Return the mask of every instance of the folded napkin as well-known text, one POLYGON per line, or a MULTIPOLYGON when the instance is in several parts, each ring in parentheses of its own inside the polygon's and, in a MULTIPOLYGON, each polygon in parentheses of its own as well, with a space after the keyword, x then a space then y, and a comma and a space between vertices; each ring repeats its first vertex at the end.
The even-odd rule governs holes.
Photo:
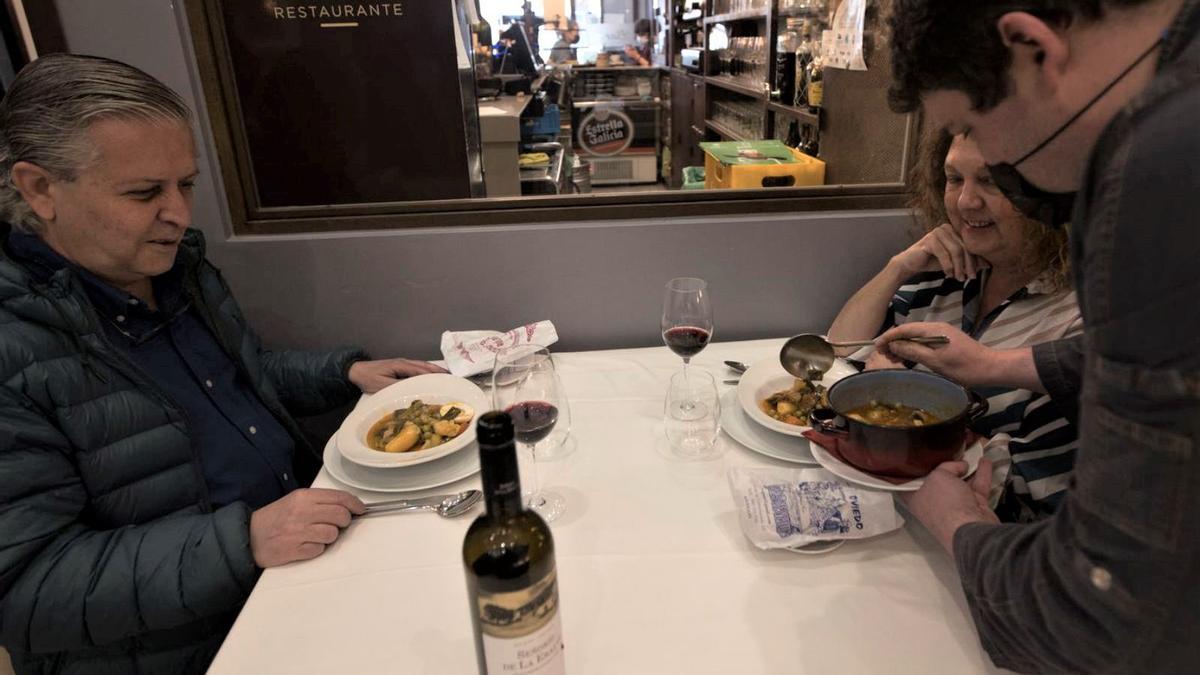
POLYGON ((861 539, 881 535, 901 527, 905 521, 896 511, 891 494, 845 483, 825 469, 813 468, 798 469, 776 468, 731 468, 727 474, 743 533, 757 548, 766 549, 801 546, 822 540, 861 539))
POLYGON ((558 341, 558 336, 555 326, 547 320, 518 327, 503 333, 496 331, 463 331, 459 332, 447 331, 442 334, 440 349, 447 363, 447 368, 454 376, 467 377, 488 372, 493 369, 496 354, 511 347, 531 344, 547 348, 558 341))
MULTIPOLYGON (((841 449, 842 438, 820 432, 814 429, 802 432, 804 437, 819 445, 843 463, 871 476, 896 485, 902 485, 916 479, 889 476, 866 471, 857 467, 846 459, 841 449)), ((968 431, 964 449, 974 443, 980 437, 973 432, 968 431)), ((961 451, 958 457, 961 458, 961 451)))

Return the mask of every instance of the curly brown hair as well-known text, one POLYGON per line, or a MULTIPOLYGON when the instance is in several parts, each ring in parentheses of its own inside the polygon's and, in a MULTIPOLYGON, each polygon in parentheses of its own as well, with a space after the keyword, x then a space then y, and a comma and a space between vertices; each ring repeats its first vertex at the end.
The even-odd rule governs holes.
MULTIPOLYGON (((923 134, 911 176, 912 193, 909 204, 914 211, 922 235, 949 221, 944 199, 946 187, 945 162, 955 138, 943 129, 923 134)), ((1021 216, 1023 222, 1024 260, 1031 271, 1049 270, 1049 282, 1055 290, 1071 288, 1071 283, 1068 244, 1069 227, 1053 228, 1035 220, 1021 216)))

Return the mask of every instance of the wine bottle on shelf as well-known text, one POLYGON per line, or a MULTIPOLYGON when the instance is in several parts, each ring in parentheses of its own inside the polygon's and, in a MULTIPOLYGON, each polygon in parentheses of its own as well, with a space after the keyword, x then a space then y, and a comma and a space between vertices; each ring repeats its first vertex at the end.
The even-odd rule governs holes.
POLYGON ((807 106, 808 88, 808 67, 812 61, 817 51, 817 46, 812 35, 813 28, 810 21, 803 20, 800 29, 801 38, 796 49, 794 61, 795 74, 794 79, 794 98, 791 104, 802 108, 807 106))
POLYGON ((480 417, 477 430, 486 513, 477 518, 468 529, 463 545, 463 558, 478 665, 481 675, 522 675, 530 672, 539 675, 563 675, 565 671, 553 538, 544 520, 533 510, 525 508, 521 495, 512 418, 505 412, 491 412, 480 417))
POLYGON ((788 147, 800 149, 802 146, 802 137, 797 120, 793 119, 790 122, 785 143, 788 147))
POLYGON ((824 73, 824 61, 818 53, 809 63, 807 69, 807 103, 808 107, 811 112, 818 113, 823 105, 824 73))

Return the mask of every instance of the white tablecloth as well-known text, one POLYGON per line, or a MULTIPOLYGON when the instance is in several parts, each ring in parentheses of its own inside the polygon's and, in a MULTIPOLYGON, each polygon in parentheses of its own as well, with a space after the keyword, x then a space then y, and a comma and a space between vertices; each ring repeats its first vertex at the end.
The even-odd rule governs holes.
MULTIPOLYGON (((573 416, 574 451, 557 461, 540 464, 542 483, 567 497, 567 513, 551 526, 555 538, 567 664, 570 673, 952 673, 995 672, 979 645, 951 560, 921 526, 911 521, 903 530, 819 556, 754 549, 740 532, 725 476, 728 466, 792 466, 754 454, 723 435, 719 460, 685 463, 668 456, 661 417, 666 383, 682 362, 664 348, 555 354, 573 416)), ((211 668, 211 673, 389 673, 470 674, 476 666, 460 552, 464 533, 472 517, 446 521, 432 514, 401 514, 356 520, 321 558, 265 571, 211 668)), ((776 354, 782 340, 711 344, 692 364, 713 373, 718 382, 735 376, 722 365, 724 358, 750 362, 776 354)), ((432 492, 478 488, 478 476, 432 492)), ((315 486, 335 485, 323 471, 315 486)), ((390 496, 360 493, 367 501, 390 496)))

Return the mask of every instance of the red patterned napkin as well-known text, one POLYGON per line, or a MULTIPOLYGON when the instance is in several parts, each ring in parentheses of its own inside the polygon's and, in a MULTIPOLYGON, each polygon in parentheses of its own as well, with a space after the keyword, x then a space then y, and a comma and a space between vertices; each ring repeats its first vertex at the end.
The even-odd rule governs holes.
MULTIPOLYGON (((873 477, 886 481, 895 485, 901 485, 916 479, 912 478, 900 478, 868 472, 855 466, 846 459, 841 451, 840 446, 843 439, 837 436, 822 433, 814 429, 802 432, 804 437, 819 445, 844 464, 873 477)), ((972 431, 968 431, 964 445, 964 449, 970 446, 981 437, 972 431)))

